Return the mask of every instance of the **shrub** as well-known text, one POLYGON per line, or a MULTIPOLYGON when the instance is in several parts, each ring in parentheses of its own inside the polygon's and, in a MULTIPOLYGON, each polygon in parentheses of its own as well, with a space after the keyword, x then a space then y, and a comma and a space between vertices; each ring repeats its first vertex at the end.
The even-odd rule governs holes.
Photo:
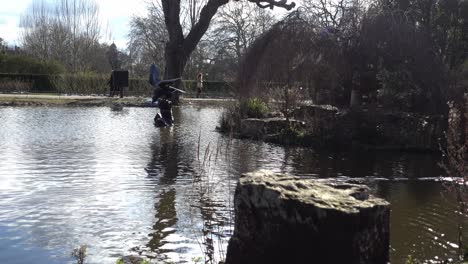
POLYGON ((14 55, 0 54, 0 73, 5 73, 28 74, 60 74, 66 71, 62 64, 52 60, 48 60, 42 61, 35 58, 22 55, 14 55))
POLYGON ((82 95, 99 94, 107 94, 109 89, 106 77, 102 75, 96 75, 89 73, 80 73, 78 74, 68 74, 52 76, 53 84, 50 88, 51 90, 55 90, 60 93, 65 94, 78 94, 82 95))
POLYGON ((242 119, 239 104, 236 103, 227 107, 223 113, 220 119, 220 123, 219 130, 223 132, 230 132, 237 131, 240 127, 240 120, 242 119))
POLYGON ((265 117, 268 111, 268 108, 266 103, 261 100, 257 98, 250 98, 241 105, 241 111, 243 111, 248 118, 261 118, 265 117))
POLYGON ((88 246, 86 245, 81 245, 80 247, 76 248, 72 251, 71 256, 75 258, 77 264, 84 264, 87 254, 87 250, 88 246))
POLYGON ((4 92, 13 93, 26 93, 31 91, 32 89, 32 83, 31 81, 23 80, 18 80, 10 78, 1 78, 0 76, 0 91, 4 92))

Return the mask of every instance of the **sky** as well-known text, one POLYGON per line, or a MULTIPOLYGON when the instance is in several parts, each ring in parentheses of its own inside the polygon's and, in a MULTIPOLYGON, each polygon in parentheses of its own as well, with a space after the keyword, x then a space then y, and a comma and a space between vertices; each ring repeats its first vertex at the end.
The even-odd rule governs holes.
MULTIPOLYGON (((129 23, 133 15, 144 16, 146 13, 146 0, 95 0, 99 5, 101 16, 101 22, 104 31, 110 32, 110 34, 102 34, 101 41, 109 43, 115 42, 115 43, 119 49, 125 49, 127 46, 127 35, 130 29, 129 23)), ((19 26, 20 17, 32 2, 32 0, 0 0, 0 38, 3 38, 9 46, 21 45, 21 29, 19 26)), ((275 10, 282 12, 277 7, 275 10)))
MULTIPOLYGON (((115 42, 115 43, 119 49, 125 49, 127 45, 127 35, 129 31, 129 23, 132 16, 137 15, 141 16, 146 14, 146 7, 145 0, 95 0, 99 5, 101 16, 101 23, 104 31, 107 27, 110 34, 103 34, 101 40, 110 43, 115 42)), ((33 0, 0 0, 0 37, 4 39, 10 46, 16 45, 20 45, 21 28, 19 26, 20 17, 31 3, 33 0)))

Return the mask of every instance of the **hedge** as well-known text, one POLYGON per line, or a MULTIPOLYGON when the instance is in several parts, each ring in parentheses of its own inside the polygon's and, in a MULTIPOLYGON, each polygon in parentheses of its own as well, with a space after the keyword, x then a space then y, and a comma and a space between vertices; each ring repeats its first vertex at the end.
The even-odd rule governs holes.
MULTIPOLYGON (((57 75, 35 74, 10 74, 0 73, 0 92, 9 93, 13 92, 22 93, 27 93, 31 92, 38 93, 52 93, 82 95, 105 95, 109 94, 109 88, 108 84, 109 76, 105 75, 88 74, 84 73, 78 74, 63 74, 57 75)), ((232 84, 227 82, 219 81, 205 81, 203 89, 202 97, 232 97, 232 84)), ((128 90, 124 91, 126 96, 151 96, 153 88, 149 84, 147 79, 137 78, 130 78, 128 90)), ((192 80, 184 80, 182 85, 188 96, 192 96, 196 95, 196 81, 192 80)))

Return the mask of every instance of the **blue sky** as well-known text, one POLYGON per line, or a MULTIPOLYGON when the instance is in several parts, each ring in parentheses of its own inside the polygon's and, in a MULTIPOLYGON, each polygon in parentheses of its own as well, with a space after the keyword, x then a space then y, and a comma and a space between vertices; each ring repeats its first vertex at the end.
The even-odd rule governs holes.
MULTIPOLYGON (((145 6, 146 8, 145 0, 96 0, 100 8, 101 18, 101 22, 104 29, 108 28, 109 34, 103 34, 102 41, 109 42, 115 42, 119 49, 123 49, 126 48, 127 37, 126 36, 129 31, 129 24, 130 20, 133 15, 142 15, 146 14, 145 6)), ((8 45, 20 45, 21 28, 19 28, 19 24, 20 16, 30 4, 33 0, 0 0, 0 37, 7 41, 8 45)))

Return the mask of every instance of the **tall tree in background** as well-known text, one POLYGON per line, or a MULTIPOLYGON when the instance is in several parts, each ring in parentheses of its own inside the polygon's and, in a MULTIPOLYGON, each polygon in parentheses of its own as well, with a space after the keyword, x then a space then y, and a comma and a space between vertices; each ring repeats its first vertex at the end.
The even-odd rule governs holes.
POLYGON ((152 63, 155 63, 163 68, 165 64, 164 59, 164 48, 168 38, 167 31, 164 22, 164 15, 162 12, 162 8, 155 3, 151 3, 148 7, 148 15, 145 17, 133 17, 130 23, 131 31, 130 29, 128 48, 133 65, 133 73, 139 75, 146 75, 148 72, 147 66, 152 63))
POLYGON ((43 60, 48 59, 54 59, 60 62, 73 72, 89 70, 90 66, 88 60, 96 51, 99 47, 99 39, 102 31, 99 16, 99 8, 97 3, 93 0, 59 0, 55 2, 49 2, 42 0, 34 0, 32 3, 21 17, 20 25, 23 29, 22 39, 24 50, 31 55, 35 56, 43 60))
POLYGON ((264 12, 244 2, 232 3, 226 5, 221 9, 215 22, 213 33, 216 47, 223 49, 232 54, 238 64, 242 55, 243 55, 246 50, 257 37, 268 30, 276 21, 272 14, 264 12))
POLYGON ((5 48, 6 45, 3 39, 3 38, 0 37, 0 52, 3 52, 5 48))
MULTIPOLYGON (((197 46, 201 39, 207 31, 212 19, 220 7, 228 3, 230 0, 208 0, 201 9, 198 20, 193 25, 190 29, 187 34, 184 34, 181 22, 181 0, 162 0, 162 7, 164 15, 164 19, 168 35, 168 40, 165 46, 165 78, 173 78, 180 77, 190 56, 197 46)), ((295 6, 294 2, 288 4, 286 0, 281 0, 277 1, 273 0, 264 1, 260 0, 246 0, 255 3, 261 8, 266 8, 281 7, 290 10, 295 6)))
POLYGON ((109 63, 112 69, 113 70, 117 70, 121 68, 121 61, 119 57, 119 52, 115 43, 112 43, 106 53, 109 63))
POLYGON ((204 72, 209 73, 210 78, 214 79, 233 80, 236 78, 241 58, 245 53, 247 49, 253 42, 258 37, 270 29, 277 21, 270 10, 266 10, 258 8, 246 2, 232 2, 223 6, 218 13, 213 19, 211 28, 199 44, 197 50, 201 46, 208 45, 207 50, 209 51, 208 58, 209 65, 205 65, 204 72))

